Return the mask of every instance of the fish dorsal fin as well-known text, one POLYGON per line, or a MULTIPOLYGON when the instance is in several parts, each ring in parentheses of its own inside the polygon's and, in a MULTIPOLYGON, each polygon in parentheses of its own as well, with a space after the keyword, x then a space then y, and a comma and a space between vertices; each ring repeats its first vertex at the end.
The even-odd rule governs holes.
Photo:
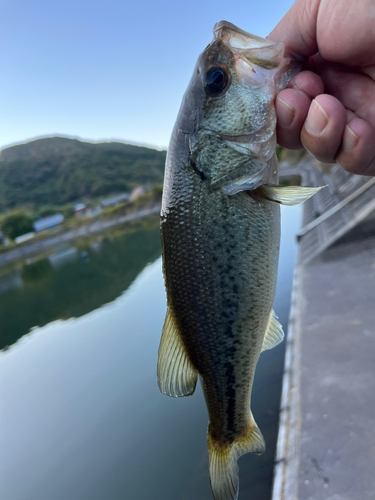
POLYGON ((266 331, 263 342, 262 348, 262 352, 271 349, 276 346, 281 342, 282 342, 284 338, 284 334, 282 326, 279 322, 275 313, 272 309, 271 311, 266 331))
POLYGON ((306 201, 320 190, 327 186, 312 187, 292 186, 269 185, 265 184, 256 189, 256 193, 259 197, 264 198, 272 202, 290 206, 297 205, 306 201))
POLYGON ((192 395, 194 393, 198 377, 198 373, 191 363, 174 320, 173 314, 169 308, 166 314, 158 355, 157 372, 159 389, 162 393, 172 397, 179 397, 192 395))

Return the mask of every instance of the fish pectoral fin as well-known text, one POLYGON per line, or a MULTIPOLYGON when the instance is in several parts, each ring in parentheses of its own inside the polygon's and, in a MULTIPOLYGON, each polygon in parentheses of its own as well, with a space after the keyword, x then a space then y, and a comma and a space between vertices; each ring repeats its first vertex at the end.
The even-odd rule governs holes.
POLYGON ((263 342, 262 348, 262 352, 271 349, 276 346, 284 340, 284 334, 282 326, 278 320, 277 316, 273 310, 271 310, 267 327, 263 342))
POLYGON ((166 315, 164 324, 158 353, 157 372, 158 384, 159 388, 162 393, 172 397, 180 397, 192 395, 194 393, 198 377, 198 371, 193 367, 175 323, 172 312, 168 309, 166 315))
POLYGON ((215 439, 211 425, 209 425, 207 437, 209 462, 209 471, 211 488, 215 500, 237 500, 239 488, 238 469, 237 461, 239 457, 247 453, 253 452, 259 454, 265 452, 265 441, 251 413, 248 426, 244 435, 227 445, 215 439))
POLYGON ((320 190, 326 186, 312 187, 294 186, 290 186, 268 185, 266 184, 261 186, 255 191, 257 196, 264 198, 272 202, 278 203, 283 205, 292 206, 300 204, 306 201, 320 190))

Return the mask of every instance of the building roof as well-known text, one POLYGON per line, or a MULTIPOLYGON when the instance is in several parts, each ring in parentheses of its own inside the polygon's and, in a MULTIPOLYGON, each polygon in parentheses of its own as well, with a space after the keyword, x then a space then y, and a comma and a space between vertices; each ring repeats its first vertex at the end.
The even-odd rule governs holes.
POLYGON ((14 239, 15 243, 21 243, 30 239, 34 237, 35 235, 35 233, 34 232, 30 232, 19 236, 14 239))
POLYGON ((76 212, 82 210, 86 208, 86 204, 82 203, 77 203, 74 208, 75 213, 76 212))
POLYGON ((40 219, 34 222, 33 225, 36 232, 39 232, 56 226, 60 224, 64 221, 64 216, 60 213, 51 216, 40 219))
POLYGON ((103 208, 104 207, 116 204, 122 201, 125 201, 130 198, 128 193, 122 193, 105 199, 100 202, 100 204, 103 208))

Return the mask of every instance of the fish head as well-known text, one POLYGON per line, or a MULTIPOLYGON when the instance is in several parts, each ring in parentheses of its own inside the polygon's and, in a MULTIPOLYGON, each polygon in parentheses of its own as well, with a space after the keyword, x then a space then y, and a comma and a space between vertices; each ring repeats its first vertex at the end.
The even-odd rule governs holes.
POLYGON ((212 184, 214 188, 223 187, 239 175, 242 179, 240 188, 233 191, 254 188, 267 181, 275 172, 275 162, 269 161, 275 156, 276 134, 275 136, 276 118, 274 101, 277 90, 288 80, 280 78, 280 68, 285 66, 283 44, 270 41, 248 33, 225 21, 221 21, 213 26, 214 38, 199 57, 190 83, 184 97, 181 110, 189 137, 191 157, 194 165, 212 184))
POLYGON ((250 34, 225 21, 221 21, 214 26, 214 39, 200 56, 199 67, 201 75, 200 82, 203 88, 205 96, 199 119, 199 126, 226 136, 248 136, 275 124, 272 104, 276 93, 275 75, 279 66, 283 59, 284 48, 282 44, 277 44, 250 34))

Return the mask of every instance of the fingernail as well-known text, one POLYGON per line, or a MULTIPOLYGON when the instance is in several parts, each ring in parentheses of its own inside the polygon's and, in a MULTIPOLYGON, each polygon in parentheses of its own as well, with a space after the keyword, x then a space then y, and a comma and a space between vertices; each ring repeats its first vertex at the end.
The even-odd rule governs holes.
POLYGON ((286 102, 282 99, 278 98, 276 102, 277 117, 278 123, 281 127, 282 128, 288 128, 291 124, 294 118, 295 112, 295 110, 286 102))
POLYGON ((356 146, 358 144, 359 138, 349 127, 348 124, 345 128, 342 143, 342 147, 343 151, 348 152, 352 151, 356 146))
POLYGON ((326 127, 329 120, 328 116, 324 110, 319 103, 315 100, 313 100, 310 107, 307 118, 305 122, 305 128, 308 133, 312 135, 317 135, 321 134, 326 127))

